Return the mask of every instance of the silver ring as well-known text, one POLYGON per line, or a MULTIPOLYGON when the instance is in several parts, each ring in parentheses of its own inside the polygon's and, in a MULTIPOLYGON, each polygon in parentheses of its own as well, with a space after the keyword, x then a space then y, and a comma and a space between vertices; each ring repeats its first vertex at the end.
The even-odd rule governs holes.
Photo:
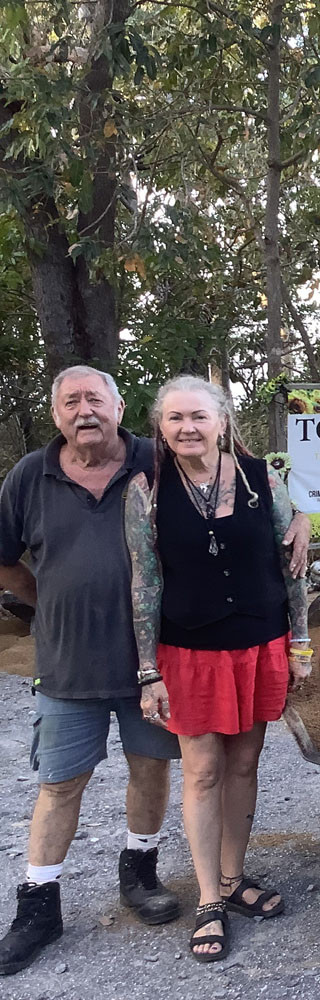
POLYGON ((160 718, 160 713, 157 711, 150 715, 150 718, 153 720, 160 718))

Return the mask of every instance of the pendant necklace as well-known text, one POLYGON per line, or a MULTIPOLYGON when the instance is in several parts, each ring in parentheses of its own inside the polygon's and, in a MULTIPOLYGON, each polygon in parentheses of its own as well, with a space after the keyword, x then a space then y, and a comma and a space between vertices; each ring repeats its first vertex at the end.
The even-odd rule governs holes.
POLYGON ((196 508, 203 518, 210 522, 209 537, 210 538, 208 551, 212 555, 216 556, 219 550, 213 527, 213 523, 215 518, 219 495, 221 472, 221 453, 220 451, 216 474, 213 484, 207 483, 197 486, 189 477, 180 464, 176 457, 175 461, 180 471, 196 508))

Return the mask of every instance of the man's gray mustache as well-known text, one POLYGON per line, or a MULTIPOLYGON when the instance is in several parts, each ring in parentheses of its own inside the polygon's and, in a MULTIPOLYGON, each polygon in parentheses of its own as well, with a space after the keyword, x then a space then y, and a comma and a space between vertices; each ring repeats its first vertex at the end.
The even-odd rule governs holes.
POLYGON ((93 418, 88 418, 87 420, 83 421, 76 421, 75 425, 76 429, 80 429, 84 427, 85 428, 89 426, 96 427, 100 427, 100 423, 97 419, 93 418))

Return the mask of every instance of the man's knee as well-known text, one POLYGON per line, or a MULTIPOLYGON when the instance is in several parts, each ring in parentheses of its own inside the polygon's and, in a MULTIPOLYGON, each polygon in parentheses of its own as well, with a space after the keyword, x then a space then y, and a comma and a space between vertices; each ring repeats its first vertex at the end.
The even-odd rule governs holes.
POLYGON ((92 774, 92 770, 83 774, 62 782, 52 783, 45 782, 40 784, 40 795, 49 799, 57 805, 69 803, 79 798, 82 794, 92 774))
POLYGON ((170 766, 170 762, 166 760, 144 757, 131 754, 126 755, 129 768, 131 782, 139 786, 150 788, 156 791, 161 789, 169 781, 170 766))

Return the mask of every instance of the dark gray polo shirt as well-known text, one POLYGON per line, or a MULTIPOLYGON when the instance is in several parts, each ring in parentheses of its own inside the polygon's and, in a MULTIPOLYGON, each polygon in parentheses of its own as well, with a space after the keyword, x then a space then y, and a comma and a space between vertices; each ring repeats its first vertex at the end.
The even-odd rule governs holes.
POLYGON ((9 473, 4 482, 0 497, 0 563, 13 566, 27 548, 31 554, 31 567, 37 582, 38 598, 35 623, 36 641, 36 673, 37 690, 56 698, 104 698, 136 695, 138 689, 136 675, 138 660, 132 622, 131 591, 131 566, 124 533, 124 496, 129 479, 139 471, 145 471, 150 483, 154 456, 152 442, 119 429, 126 444, 126 461, 109 483, 100 501, 83 487, 75 483, 64 474, 59 462, 59 454, 64 438, 60 435, 47 446, 24 457, 9 473))

